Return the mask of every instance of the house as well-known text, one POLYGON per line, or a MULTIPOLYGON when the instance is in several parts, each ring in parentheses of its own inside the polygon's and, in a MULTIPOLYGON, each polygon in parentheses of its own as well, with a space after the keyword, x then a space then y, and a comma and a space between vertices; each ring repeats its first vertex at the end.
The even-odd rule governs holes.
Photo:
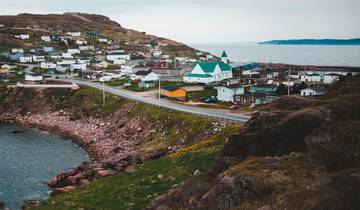
POLYGON ((68 71, 70 67, 69 66, 68 64, 60 64, 62 65, 57 65, 56 68, 57 71, 64 73, 68 71))
POLYGON ((17 53, 12 53, 8 54, 8 56, 7 57, 11 60, 15 61, 19 61, 21 57, 24 57, 24 54, 19 52, 15 52, 17 53))
POLYGON ((155 82, 153 81, 142 81, 138 83, 138 87, 143 89, 147 89, 150 88, 155 87, 155 82))
POLYGON ((162 97, 163 96, 170 98, 174 98, 182 100, 185 100, 187 91, 181 88, 168 87, 164 87, 160 89, 160 93, 162 97))
POLYGON ((93 50, 96 48, 92 45, 81 45, 83 46, 79 46, 79 50, 82 51, 93 50))
POLYGON ((67 49, 67 53, 75 54, 79 54, 80 52, 80 50, 78 49, 73 48, 75 49, 67 49))
POLYGON ((203 83, 207 84, 213 82, 220 81, 228 78, 232 78, 233 77, 232 73, 232 69, 231 66, 223 62, 197 62, 190 73, 186 73, 183 78, 184 82, 189 83, 203 83))
POLYGON ((48 53, 54 51, 54 48, 50 46, 44 46, 43 49, 44 52, 48 53))
POLYGON ((96 67, 99 68, 107 68, 108 67, 108 63, 105 61, 97 61, 96 63, 96 67))
POLYGON ((57 62, 57 65, 69 65, 77 63, 76 62, 76 61, 72 59, 68 59, 66 60, 62 60, 57 62))
POLYGON ((73 58, 72 53, 62 53, 61 57, 64 58, 73 58))
POLYGON ((74 64, 71 64, 70 66, 70 70, 72 71, 81 70, 85 70, 87 69, 87 65, 84 63, 78 63, 74 64))
POLYGON ((59 59, 63 56, 58 52, 52 51, 53 52, 49 52, 48 55, 51 57, 49 58, 55 59, 59 59))
POLYGON ((26 56, 24 55, 20 57, 19 60, 21 63, 29 63, 33 62, 33 57, 31 56, 26 56))
POLYGON ((222 85, 227 86, 235 85, 239 85, 240 83, 240 79, 236 78, 228 78, 230 79, 225 79, 221 81, 222 85))
POLYGON ((87 45, 88 42, 85 40, 76 40, 75 44, 76 43, 78 45, 87 45))
POLYGON ((160 57, 162 53, 162 51, 158 50, 156 50, 152 52, 152 56, 155 57, 160 57))
POLYGON ((121 59, 130 60, 130 55, 126 54, 115 53, 111 53, 106 55, 106 59, 110 61, 113 61, 117 59, 121 59))
POLYGON ((328 74, 324 74, 323 79, 324 84, 330 84, 337 80, 338 80, 341 75, 339 74, 334 73, 330 73, 328 74))
POLYGON ((138 80, 143 81, 155 81, 159 79, 159 78, 158 74, 155 73, 151 71, 139 71, 135 73, 130 76, 131 80, 136 81, 138 80))
POLYGON ((258 85, 254 85, 250 87, 250 92, 254 93, 257 92, 273 93, 276 92, 276 91, 278 87, 276 85, 266 84, 256 84, 258 85))
POLYGON ((40 68, 45 69, 56 69, 57 65, 55 63, 49 62, 41 62, 40 67, 40 68))
POLYGON ((12 51, 10 52, 15 53, 24 53, 24 49, 22 48, 14 48, 10 50, 12 51))
POLYGON ((33 62, 41 62, 45 61, 45 56, 41 56, 33 55, 33 62))
POLYGON ((43 81, 43 76, 40 74, 26 74, 25 77, 25 82, 28 83, 38 83, 42 81, 43 81))
POLYGON ((114 59, 113 62, 115 65, 121 65, 126 64, 126 59, 114 59))
POLYGON ((223 86, 217 87, 217 98, 219 101, 230 102, 234 102, 234 96, 237 95, 243 95, 244 93, 244 87, 240 85, 231 85, 229 86, 223 86))
POLYGON ((300 80, 301 82, 310 83, 321 83, 323 82, 322 75, 320 74, 315 73, 313 74, 304 74, 300 76, 300 80))
POLYGON ((51 42, 52 41, 51 36, 41 36, 41 40, 45 42, 51 42))
POLYGON ((5 69, 10 70, 15 68, 18 66, 14 65, 5 64, 1 65, 1 69, 5 69))
POLYGON ((300 92, 302 97, 303 96, 315 96, 324 95, 326 91, 326 89, 324 87, 318 86, 316 87, 315 87, 303 89, 300 92))
POLYGON ((98 42, 103 43, 108 43, 108 39, 104 38, 98 38, 98 40, 97 38, 98 42))
POLYGON ((73 37, 77 37, 81 36, 81 32, 67 32, 66 35, 73 36, 73 37))
POLYGON ((22 39, 22 40, 29 39, 30 39, 30 35, 28 34, 21 34, 19 35, 15 35, 15 38, 22 39))
POLYGON ((273 93, 257 92, 254 93, 250 92, 246 92, 242 95, 237 95, 234 97, 235 101, 233 101, 237 104, 253 106, 271 103, 275 100, 279 98, 280 98, 279 95, 273 93))

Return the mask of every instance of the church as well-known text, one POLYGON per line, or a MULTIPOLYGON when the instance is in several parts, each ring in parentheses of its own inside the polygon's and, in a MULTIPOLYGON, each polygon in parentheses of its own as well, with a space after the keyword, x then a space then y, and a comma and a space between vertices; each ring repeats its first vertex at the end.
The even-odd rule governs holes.
POLYGON ((228 58, 226 53, 224 50, 221 57, 221 61, 201 62, 196 62, 191 72, 184 75, 183 80, 184 82, 189 83, 202 83, 206 84, 219 81, 233 77, 232 71, 232 67, 228 64, 228 58))

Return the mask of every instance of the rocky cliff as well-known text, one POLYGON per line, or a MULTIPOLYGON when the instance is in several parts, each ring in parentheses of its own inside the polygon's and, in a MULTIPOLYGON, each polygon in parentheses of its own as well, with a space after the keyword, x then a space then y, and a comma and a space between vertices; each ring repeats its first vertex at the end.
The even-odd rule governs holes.
POLYGON ((217 160, 212 170, 193 178, 179 187, 153 200, 148 209, 257 209, 261 210, 284 209, 360 209, 360 203, 358 197, 360 190, 360 136, 358 130, 360 126, 360 76, 353 77, 343 78, 332 86, 325 97, 315 98, 284 97, 265 107, 256 114, 244 127, 239 133, 230 137, 225 145, 221 156, 217 160))

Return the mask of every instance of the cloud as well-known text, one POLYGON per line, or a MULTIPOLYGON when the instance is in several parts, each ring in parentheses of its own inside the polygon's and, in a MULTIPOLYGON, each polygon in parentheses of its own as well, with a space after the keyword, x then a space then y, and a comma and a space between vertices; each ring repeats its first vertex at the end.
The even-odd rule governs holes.
POLYGON ((180 1, 176 0, 64 0, 60 1, 42 0, 0 0, 2 6, 0 14, 37 13, 61 13, 69 11, 75 11, 107 15, 124 26, 157 35, 174 39, 185 42, 222 42, 253 41, 288 38, 337 38, 360 37, 360 28, 356 27, 360 18, 360 14, 357 10, 360 6, 360 1, 356 0, 184 0, 180 1))

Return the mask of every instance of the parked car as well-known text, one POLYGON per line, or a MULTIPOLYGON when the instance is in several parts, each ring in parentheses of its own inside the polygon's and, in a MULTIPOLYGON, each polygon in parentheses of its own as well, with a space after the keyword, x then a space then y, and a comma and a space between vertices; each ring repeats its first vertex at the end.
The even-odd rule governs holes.
POLYGON ((125 82, 124 87, 130 87, 131 85, 131 83, 126 83, 125 82))
POLYGON ((218 99, 215 97, 211 97, 206 99, 203 101, 206 103, 218 103, 218 99))

